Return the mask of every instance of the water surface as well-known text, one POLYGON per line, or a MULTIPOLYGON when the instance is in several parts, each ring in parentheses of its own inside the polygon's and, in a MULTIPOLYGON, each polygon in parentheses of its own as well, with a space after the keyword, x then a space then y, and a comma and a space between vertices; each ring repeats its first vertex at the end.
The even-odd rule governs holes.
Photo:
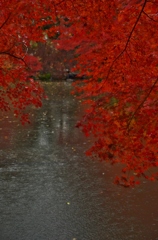
POLYGON ((44 101, 43 107, 39 110, 34 109, 30 110, 32 120, 30 125, 21 126, 21 124, 9 114, 1 114, 0 127, 0 235, 0 240, 113 240, 158 240, 158 183, 149 183, 143 182, 142 185, 134 189, 128 189, 116 186, 112 183, 114 177, 118 170, 103 163, 89 159, 84 154, 85 149, 91 144, 78 129, 74 127, 76 122, 83 114, 83 108, 80 103, 70 95, 71 87, 71 83, 48 83, 44 85, 49 99, 44 101))

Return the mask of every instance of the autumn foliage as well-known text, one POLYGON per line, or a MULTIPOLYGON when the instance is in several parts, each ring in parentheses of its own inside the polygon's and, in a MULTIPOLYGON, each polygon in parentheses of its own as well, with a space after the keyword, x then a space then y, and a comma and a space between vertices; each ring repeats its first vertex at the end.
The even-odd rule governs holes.
POLYGON ((75 49, 78 64, 75 69, 86 75, 86 79, 75 83, 75 90, 80 96, 84 104, 88 104, 87 112, 81 121, 77 124, 87 136, 93 135, 95 139, 94 145, 87 151, 87 155, 92 155, 102 161, 106 161, 112 164, 117 163, 123 163, 122 176, 116 178, 115 182, 126 186, 138 184, 140 176, 150 180, 157 180, 158 152, 158 45, 158 0, 128 0, 124 1, 116 0, 82 0, 26 1, 10 1, 10 8, 7 8, 8 2, 1 1, 1 22, 0 31, 1 35, 0 48, 0 59, 1 67, 0 71, 1 93, 1 109, 8 109, 8 99, 11 101, 14 107, 20 109, 31 103, 39 106, 42 91, 38 84, 29 78, 30 74, 25 61, 26 52, 31 40, 36 41, 44 41, 43 28, 44 24, 50 24, 50 27, 45 30, 45 34, 50 37, 56 46, 67 50, 75 49), (53 38, 58 32, 58 38, 53 38))
POLYGON ((43 91, 39 84, 34 82, 31 76, 40 70, 41 66, 38 60, 33 57, 28 55, 28 48, 30 45, 30 41, 43 41, 43 33, 40 29, 40 25, 42 25, 41 16, 41 12, 43 8, 43 3, 41 0, 41 4, 37 4, 36 9, 33 1, 24 1, 12 0, 6 1, 2 0, 0 3, 1 12, 0 15, 0 106, 2 111, 13 110, 15 115, 21 117, 22 123, 29 121, 28 118, 28 114, 25 110, 28 106, 33 104, 37 107, 41 106, 41 98, 43 95, 43 91))

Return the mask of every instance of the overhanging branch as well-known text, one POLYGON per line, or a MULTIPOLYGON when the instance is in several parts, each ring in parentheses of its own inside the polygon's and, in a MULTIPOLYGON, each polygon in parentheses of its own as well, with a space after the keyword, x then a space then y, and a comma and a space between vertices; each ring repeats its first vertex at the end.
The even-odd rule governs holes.
MULTIPOLYGON (((108 71, 106 78, 106 80, 108 79, 112 69, 115 63, 127 49, 129 43, 133 33, 138 23, 143 12, 147 2, 147 0, 145 0, 142 7, 136 20, 133 26, 128 38, 124 48, 119 54, 113 61, 108 71)), ((104 83, 103 81, 103 83, 98 90, 99 90, 103 87, 104 83)))

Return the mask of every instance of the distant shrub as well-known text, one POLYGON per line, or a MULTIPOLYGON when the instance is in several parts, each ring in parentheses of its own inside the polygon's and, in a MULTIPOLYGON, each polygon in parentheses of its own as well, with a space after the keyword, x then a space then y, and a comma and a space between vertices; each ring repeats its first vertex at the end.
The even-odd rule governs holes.
POLYGON ((46 73, 44 74, 40 74, 38 75, 38 79, 42 81, 51 81, 51 74, 50 73, 46 73))

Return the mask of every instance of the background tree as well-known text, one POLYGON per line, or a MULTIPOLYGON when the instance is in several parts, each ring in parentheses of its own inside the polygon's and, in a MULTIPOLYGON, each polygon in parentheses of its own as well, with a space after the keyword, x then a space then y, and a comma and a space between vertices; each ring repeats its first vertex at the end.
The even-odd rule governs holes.
POLYGON ((70 50, 68 51, 63 49, 59 50, 56 49, 50 39, 48 39, 47 42, 43 43, 44 42, 32 43, 32 45, 30 49, 29 47, 29 52, 38 58, 39 58, 41 63, 42 63, 42 67, 37 77, 45 79, 46 76, 48 76, 49 80, 54 81, 59 80, 57 81, 61 81, 65 79, 66 75, 66 69, 71 69, 76 63, 74 60, 74 50, 70 50))

